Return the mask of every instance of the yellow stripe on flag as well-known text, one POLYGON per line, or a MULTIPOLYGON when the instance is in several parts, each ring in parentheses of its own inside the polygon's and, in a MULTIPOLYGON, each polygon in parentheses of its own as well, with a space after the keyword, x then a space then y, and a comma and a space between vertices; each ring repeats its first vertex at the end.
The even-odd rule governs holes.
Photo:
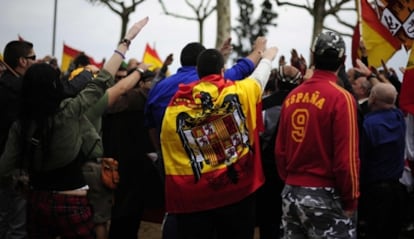
POLYGON ((369 64, 377 68, 382 65, 381 60, 387 62, 394 54, 398 50, 391 44, 382 37, 378 32, 373 29, 367 24, 364 22, 362 22, 363 36, 363 41, 364 41, 368 56, 368 60, 369 64))
POLYGON ((367 52, 369 65, 377 68, 382 66, 381 60, 386 62, 392 57, 395 52, 401 48, 401 44, 400 40, 393 36, 389 30, 381 23, 375 11, 368 2, 367 0, 361 0, 361 33, 367 52))
POLYGON ((158 54, 155 49, 151 48, 147 42, 144 54, 142 60, 142 62, 150 65, 149 70, 153 71, 157 69, 162 67, 163 63, 158 55, 158 54))

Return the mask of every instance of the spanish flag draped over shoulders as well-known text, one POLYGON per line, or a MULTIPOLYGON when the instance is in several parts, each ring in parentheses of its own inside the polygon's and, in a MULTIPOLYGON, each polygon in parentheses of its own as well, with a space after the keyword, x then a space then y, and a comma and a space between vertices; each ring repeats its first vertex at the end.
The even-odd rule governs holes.
POLYGON ((249 79, 235 82, 223 79, 220 75, 210 75, 188 85, 180 84, 179 89, 166 108, 161 131, 162 153, 165 171, 166 210, 170 212, 182 213, 202 211, 220 207, 237 202, 250 195, 263 184, 264 178, 261 163, 257 118, 259 106, 261 102, 261 88, 254 79, 249 79))
MULTIPOLYGON (((360 23, 362 40, 364 41, 368 56, 368 61, 371 66, 377 67, 381 67, 381 60, 387 62, 394 54, 397 51, 401 48, 401 41, 391 33, 389 29, 381 23, 379 12, 377 13, 368 2, 368 0, 360 0, 360 11, 361 19, 360 23)), ((387 17, 389 13, 388 8, 383 8, 386 10, 383 11, 381 16, 387 17)))

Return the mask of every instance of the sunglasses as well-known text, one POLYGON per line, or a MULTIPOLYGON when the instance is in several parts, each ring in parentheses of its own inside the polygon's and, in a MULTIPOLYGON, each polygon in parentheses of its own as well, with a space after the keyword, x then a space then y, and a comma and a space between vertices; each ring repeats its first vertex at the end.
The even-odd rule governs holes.
POLYGON ((33 56, 26 56, 23 58, 27 59, 30 59, 34 61, 36 60, 36 55, 31 55, 33 56))

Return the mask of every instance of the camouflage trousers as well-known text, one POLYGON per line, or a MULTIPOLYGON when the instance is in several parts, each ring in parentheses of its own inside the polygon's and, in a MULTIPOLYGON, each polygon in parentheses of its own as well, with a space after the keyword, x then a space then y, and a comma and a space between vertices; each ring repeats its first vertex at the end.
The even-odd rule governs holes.
POLYGON ((296 186, 285 185, 282 194, 282 208, 283 212, 282 219, 282 224, 284 231, 283 239, 306 239, 304 238, 320 239, 324 238, 329 239, 336 239, 343 238, 352 239, 356 238, 356 230, 355 219, 345 216, 339 198, 333 188, 296 187, 296 186))

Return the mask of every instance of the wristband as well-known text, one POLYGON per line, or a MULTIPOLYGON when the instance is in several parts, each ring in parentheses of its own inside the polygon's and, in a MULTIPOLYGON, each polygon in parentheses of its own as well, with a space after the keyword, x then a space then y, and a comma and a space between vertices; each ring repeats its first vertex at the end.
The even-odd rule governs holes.
POLYGON ((144 70, 138 67, 135 69, 140 75, 140 79, 141 79, 143 74, 144 74, 144 70))
POLYGON ((120 42, 120 44, 123 44, 128 47, 130 46, 131 42, 129 39, 125 38, 123 38, 120 42))
POLYGON ((121 52, 119 50, 115 49, 114 52, 115 53, 116 53, 122 57, 122 59, 125 59, 125 55, 121 52))

